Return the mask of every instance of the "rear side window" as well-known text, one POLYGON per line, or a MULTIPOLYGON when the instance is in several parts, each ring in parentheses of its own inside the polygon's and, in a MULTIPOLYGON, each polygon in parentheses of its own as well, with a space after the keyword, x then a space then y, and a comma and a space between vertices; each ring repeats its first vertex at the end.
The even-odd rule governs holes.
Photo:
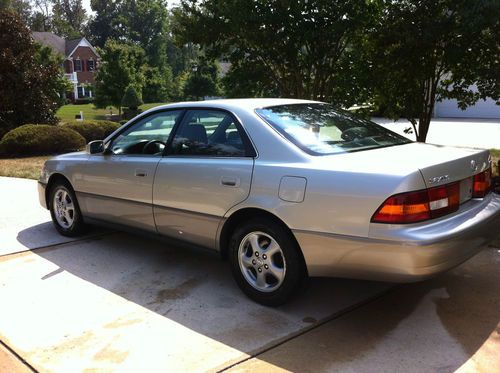
POLYGON ((370 121, 357 118, 347 112, 335 109, 329 104, 293 104, 264 108, 256 110, 257 114, 293 143, 306 152, 313 155, 324 155, 364 150, 410 143, 411 141, 370 121))
POLYGON ((181 155, 215 156, 238 157, 244 157, 246 154, 243 136, 231 114, 217 110, 190 110, 186 114, 180 126, 177 130, 172 143, 172 154, 181 155))

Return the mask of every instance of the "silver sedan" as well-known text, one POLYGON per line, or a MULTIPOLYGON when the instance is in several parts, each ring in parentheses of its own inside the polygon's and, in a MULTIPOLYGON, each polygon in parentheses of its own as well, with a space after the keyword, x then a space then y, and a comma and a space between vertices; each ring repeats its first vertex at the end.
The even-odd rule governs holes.
POLYGON ((241 99, 172 104, 155 108, 136 117, 104 140, 89 143, 86 151, 58 156, 46 162, 39 183, 40 203, 50 210, 55 227, 63 235, 80 235, 88 224, 105 224, 148 232, 154 235, 219 251, 230 262, 235 280, 245 294, 264 305, 279 305, 290 299, 308 276, 329 276, 394 281, 420 280, 452 268, 471 257, 500 231, 500 196, 491 192, 491 159, 488 151, 414 143, 369 121, 356 118, 325 103, 283 99, 241 99))

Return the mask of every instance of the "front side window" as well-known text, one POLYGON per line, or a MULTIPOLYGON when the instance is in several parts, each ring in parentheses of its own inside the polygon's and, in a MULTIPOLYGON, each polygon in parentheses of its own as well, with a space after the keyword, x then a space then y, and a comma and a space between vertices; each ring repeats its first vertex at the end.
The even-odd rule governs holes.
POLYGON ((82 72, 80 71, 82 71, 82 61, 79 59, 75 60, 74 61, 74 71, 82 72))
POLYGON ((183 110, 174 110, 172 111, 160 112, 141 119, 123 132, 117 137, 113 141, 110 148, 113 154, 124 155, 150 155, 161 156, 164 150, 171 132, 175 124, 179 119, 183 110))
POLYGON ((94 71, 95 67, 94 60, 88 60, 87 63, 87 67, 88 71, 94 71))
POLYGON ((242 157, 246 155, 246 149, 242 134, 239 129, 232 115, 226 112, 215 110, 191 110, 187 112, 183 121, 176 133, 172 143, 172 153, 179 155, 225 156, 242 157))
POLYGON ((284 105, 260 109, 256 110, 257 114, 284 136, 301 149, 312 155, 323 155, 356 151, 405 144, 411 141, 370 121, 357 118, 347 112, 335 109, 330 104, 298 104, 284 105))

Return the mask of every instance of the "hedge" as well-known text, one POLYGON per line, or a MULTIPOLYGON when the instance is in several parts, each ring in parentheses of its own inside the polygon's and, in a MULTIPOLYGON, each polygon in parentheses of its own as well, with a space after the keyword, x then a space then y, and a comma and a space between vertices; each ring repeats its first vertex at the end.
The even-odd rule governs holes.
POLYGON ((4 136, 0 142, 0 153, 11 155, 39 155, 61 153, 79 150, 85 147, 85 139, 78 133, 69 128, 66 128, 53 125, 48 125, 26 124, 10 131, 4 136))
POLYGON ((79 121, 69 122, 63 126, 71 129, 77 132, 84 137, 87 143, 94 140, 102 140, 104 139, 118 128, 121 126, 118 123, 110 121, 103 121, 96 120, 92 121, 79 121))

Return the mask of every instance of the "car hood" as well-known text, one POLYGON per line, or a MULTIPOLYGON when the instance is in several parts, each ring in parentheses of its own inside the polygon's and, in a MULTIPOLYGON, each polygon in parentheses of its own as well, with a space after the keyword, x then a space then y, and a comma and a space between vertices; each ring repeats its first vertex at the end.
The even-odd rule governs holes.
POLYGON ((340 171, 348 171, 372 174, 405 175, 420 170, 427 187, 434 186, 467 178, 488 168, 490 164, 490 158, 488 150, 453 147, 420 143, 407 144, 369 150, 318 157, 314 161, 316 167, 334 169, 340 171))
POLYGON ((62 160, 67 159, 82 158, 86 158, 88 157, 88 153, 85 151, 77 151, 79 152, 74 152, 62 154, 60 155, 55 156, 50 160, 62 160))

